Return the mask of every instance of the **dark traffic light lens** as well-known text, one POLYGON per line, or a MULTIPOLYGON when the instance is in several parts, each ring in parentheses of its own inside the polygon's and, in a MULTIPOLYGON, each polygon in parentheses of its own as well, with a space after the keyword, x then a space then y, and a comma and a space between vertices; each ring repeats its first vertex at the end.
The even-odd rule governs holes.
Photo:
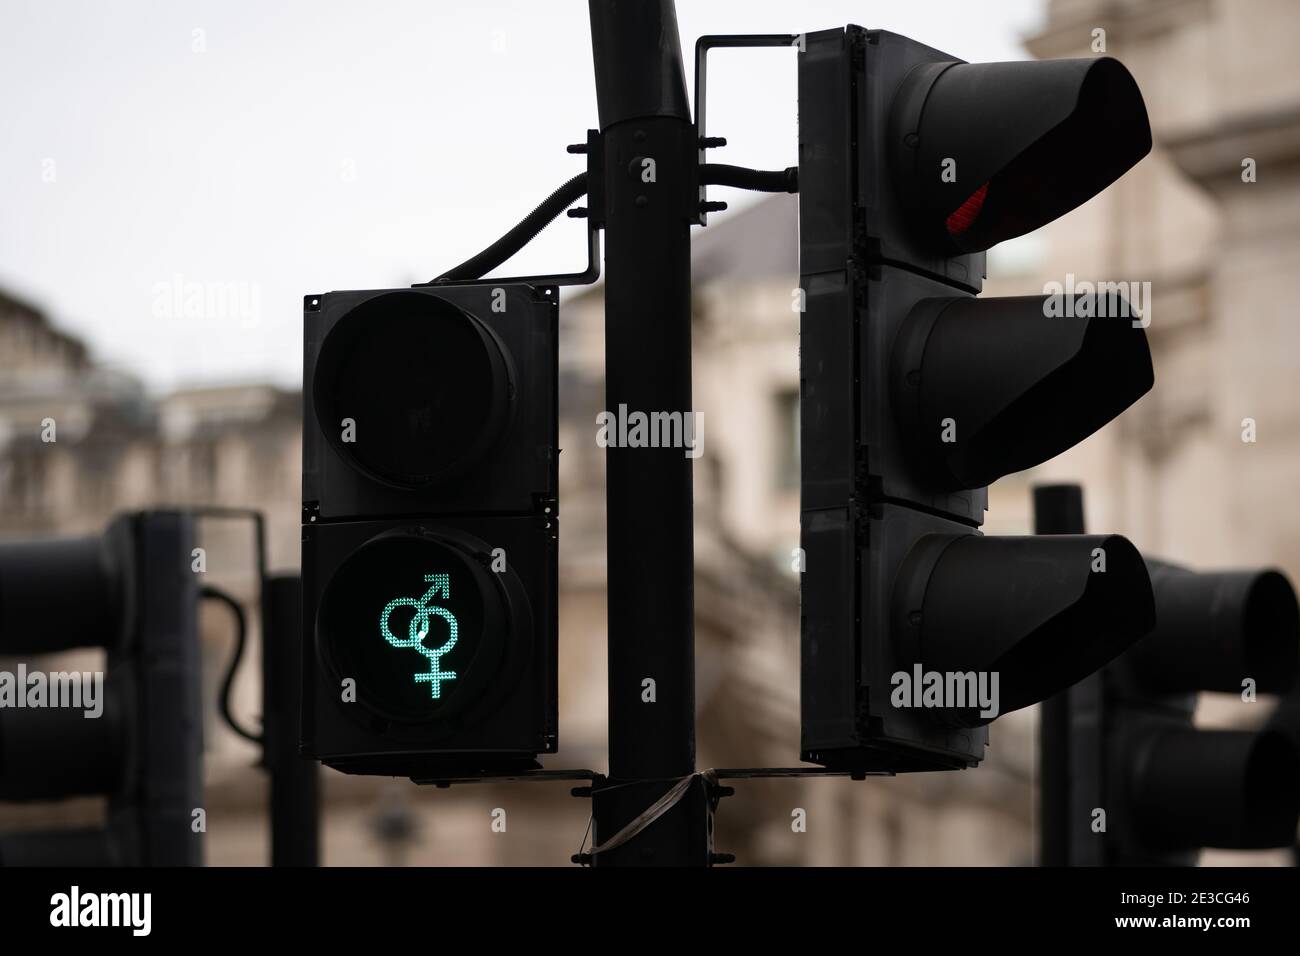
POLYGON ((384 718, 409 721, 445 719, 458 714, 495 689, 507 640, 509 617, 502 593, 482 562, 457 542, 431 534, 403 533, 378 536, 352 554, 336 571, 325 590, 317 620, 317 643, 339 682, 341 700, 346 679, 355 680, 356 703, 345 702, 344 707, 361 707, 384 718))
POLYGON ((330 332, 322 345, 313 392, 320 426, 338 452, 375 478, 404 487, 422 486, 451 478, 481 458, 497 442, 508 420, 513 391, 508 362, 495 336, 482 322, 443 299, 428 294, 400 291, 372 298, 347 314, 330 332))

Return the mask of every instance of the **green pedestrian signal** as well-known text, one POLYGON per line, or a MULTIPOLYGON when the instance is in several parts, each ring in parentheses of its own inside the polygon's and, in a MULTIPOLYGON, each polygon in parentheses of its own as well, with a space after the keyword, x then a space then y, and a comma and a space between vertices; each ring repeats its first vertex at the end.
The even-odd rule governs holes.
POLYGON ((428 602, 438 595, 450 601, 451 593, 448 573, 424 574, 424 580, 431 585, 421 598, 400 597, 388 602, 380 617, 380 629, 386 641, 395 648, 414 648, 429 660, 431 671, 414 673, 414 681, 430 683, 432 699, 441 698, 441 682, 456 679, 456 672, 441 670, 441 658, 456 646, 458 635, 457 618, 447 608, 430 606, 428 602), (392 614, 397 608, 410 606, 416 609, 407 627, 408 636, 403 639, 394 635, 389 626, 392 614), (436 648, 430 648, 424 643, 430 632, 430 619, 437 616, 447 623, 447 641, 436 648))

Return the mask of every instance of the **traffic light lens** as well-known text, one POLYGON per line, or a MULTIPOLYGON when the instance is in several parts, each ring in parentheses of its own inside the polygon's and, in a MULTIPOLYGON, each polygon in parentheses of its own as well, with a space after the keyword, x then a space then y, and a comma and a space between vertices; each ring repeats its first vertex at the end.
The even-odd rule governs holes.
POLYGON ((1034 230, 1088 201, 1111 184, 1149 151, 1151 142, 1144 105, 1133 79, 1117 60, 1101 59, 1085 75, 1072 113, 1013 160, 996 177, 998 189, 980 221, 956 240, 964 249, 973 252, 1034 230))
POLYGON ((946 226, 950 235, 958 236, 968 231, 977 219, 984 204, 988 191, 988 183, 985 183, 946 219, 946 226))
POLYGON ((504 354, 493 333, 476 318, 436 296, 413 292, 396 292, 372 298, 350 312, 330 331, 321 348, 314 394, 319 424, 337 451, 364 471, 385 482, 407 487, 431 484, 454 476, 481 458, 499 438, 507 422, 513 390, 504 354))
POLYGON ((317 638, 324 659, 332 665, 345 706, 359 707, 385 718, 409 721, 441 719, 463 710, 490 689, 499 669, 505 616, 502 599, 490 576, 470 553, 446 539, 415 533, 378 536, 351 555, 331 578, 322 599, 317 638), (355 681, 355 703, 346 701, 347 679, 355 681))
POLYGON ((1089 200, 1111 184, 1149 152, 1152 140, 1145 105, 1133 77, 1118 60, 1103 58, 973 64, 958 62, 932 62, 915 69, 899 88, 890 119, 901 200, 910 207, 918 230, 947 252, 972 253, 1035 230, 1089 200))

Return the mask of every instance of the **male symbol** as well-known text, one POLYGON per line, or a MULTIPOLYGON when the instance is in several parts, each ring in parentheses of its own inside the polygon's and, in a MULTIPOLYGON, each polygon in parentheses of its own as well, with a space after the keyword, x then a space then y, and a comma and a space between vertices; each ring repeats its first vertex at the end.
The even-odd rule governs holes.
POLYGON ((388 643, 397 648, 414 648, 430 660, 430 672, 416 672, 414 681, 431 683, 432 699, 441 698, 441 682, 457 678, 455 671, 445 671, 440 668, 440 658, 456 645, 459 626, 454 615, 443 607, 428 607, 428 603, 436 594, 450 600, 449 574, 445 573, 425 574, 423 579, 432 585, 420 599, 405 597, 394 599, 385 606, 380 619, 381 632, 388 643), (408 626, 408 637, 404 639, 396 637, 389 628, 389 619, 395 608, 403 606, 415 607, 415 612, 408 626), (446 620, 449 630, 448 640, 436 649, 427 648, 423 642, 428 633, 431 616, 438 616, 446 620))

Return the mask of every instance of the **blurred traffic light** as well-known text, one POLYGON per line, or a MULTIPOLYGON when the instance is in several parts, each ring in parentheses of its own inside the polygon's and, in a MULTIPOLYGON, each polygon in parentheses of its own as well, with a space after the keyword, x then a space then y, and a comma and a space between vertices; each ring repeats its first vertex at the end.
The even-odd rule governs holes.
POLYGON ((1300 760, 1293 742, 1277 730, 1197 730, 1192 721, 1198 691, 1218 691, 1252 699, 1255 693, 1285 693, 1295 682, 1300 641, 1300 617, 1291 584, 1277 570, 1200 573, 1149 560, 1157 614, 1157 628, 1105 672, 1102 748, 1108 759, 1104 806, 1111 806, 1107 863, 1115 864, 1191 863, 1200 847, 1251 849, 1289 846, 1294 842, 1300 810, 1300 760))
POLYGON ((197 624, 198 582, 192 569, 194 533, 192 517, 180 512, 143 512, 119 516, 102 535, 0 543, 0 653, 28 677, 9 684, 16 697, 0 707, 0 801, 36 801, 97 794, 109 798, 103 827, 11 833, 0 837, 0 865, 196 865, 202 862, 202 828, 193 826, 202 807, 202 760, 201 677, 197 624), (105 672, 39 671, 26 656, 94 646, 107 651, 105 672), (33 689, 43 681, 46 693, 39 703, 33 689))
MULTIPOLYGON (((1258 849, 1293 845, 1300 811, 1300 753, 1294 740, 1278 730, 1197 729, 1192 723, 1199 691, 1217 691, 1254 702, 1258 693, 1286 693, 1295 683, 1300 645, 1300 618, 1295 593, 1286 577, 1274 570, 1201 573, 1147 559, 1157 616, 1155 628, 1107 667, 1071 688, 1053 707, 1062 709, 1063 735, 1044 731, 1044 800, 1044 816, 1061 828, 1050 863, 1080 865, 1136 865, 1193 864, 1198 848, 1258 849)), ((1082 497, 1077 485, 1035 488, 1036 527, 1054 532, 1066 500, 1078 530, 1082 530, 1082 497)))
POLYGON ((305 299, 303 547, 304 667, 303 752, 347 772, 417 775, 525 768, 556 747, 557 305, 555 288, 483 284, 311 295, 305 299))
POLYGON ((1120 298, 1109 303, 1119 315, 1100 315, 1084 300, 1053 304, 1047 296, 979 300, 986 248, 1039 227, 1093 197, 1150 151, 1150 132, 1141 95, 1125 67, 1110 59, 968 64, 899 35, 851 27, 806 35, 799 62, 801 286, 802 600, 802 751, 806 759, 836 768, 910 770, 967 767, 982 759, 991 717, 1042 699, 1101 666, 1153 627, 1152 593, 1141 557, 1121 536, 986 538, 980 535, 990 481, 1055 457, 1111 420, 1152 387, 1153 373, 1144 331, 1120 298))

